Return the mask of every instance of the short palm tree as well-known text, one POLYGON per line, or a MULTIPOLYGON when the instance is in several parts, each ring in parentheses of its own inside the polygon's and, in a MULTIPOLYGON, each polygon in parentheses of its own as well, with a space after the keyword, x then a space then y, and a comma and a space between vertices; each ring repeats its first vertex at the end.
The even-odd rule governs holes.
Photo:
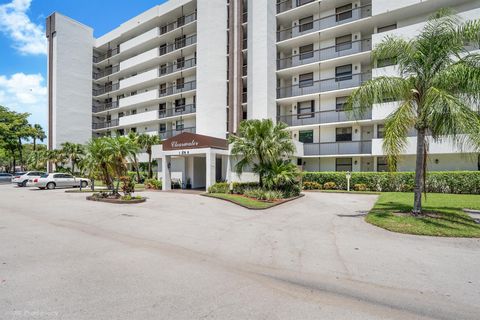
POLYGON ((288 131, 286 131, 287 125, 283 123, 274 124, 270 118, 265 120, 250 120, 242 121, 239 126, 238 135, 231 135, 228 143, 233 144, 231 153, 239 160, 235 166, 236 173, 241 174, 249 165, 259 177, 260 186, 264 187, 264 177, 272 164, 290 156, 295 152, 295 147, 288 131))
POLYGON ((422 213, 422 193, 424 189, 429 141, 438 142, 448 140, 461 149, 467 145, 478 148, 480 144, 480 117, 479 113, 480 91, 480 54, 467 51, 467 47, 480 44, 480 20, 463 22, 448 9, 442 9, 430 18, 419 35, 411 40, 388 36, 372 52, 374 62, 395 59, 399 76, 382 76, 366 82, 351 94, 346 107, 354 113, 364 113, 373 103, 383 103, 387 98, 399 101, 399 108, 386 118, 383 148, 392 167, 396 166, 398 157, 406 147, 408 132, 414 129, 417 136, 413 216, 422 213))
POLYGON ((141 147, 140 142, 139 136, 136 132, 130 131, 127 137, 132 145, 135 147, 136 151, 130 157, 133 163, 133 165, 135 169, 137 178, 137 182, 140 183, 141 180, 139 166, 137 155, 141 147))
POLYGON ((72 174, 75 172, 75 168, 78 162, 82 159, 85 154, 84 146, 81 144, 74 143, 68 142, 66 142, 61 145, 62 146, 61 153, 64 153, 63 154, 66 160, 70 162, 71 166, 71 170, 72 174))
POLYGON ((113 180, 112 178, 113 174, 111 158, 110 154, 107 151, 108 138, 99 138, 93 139, 86 145, 86 155, 84 159, 82 159, 81 164, 85 170, 90 179, 98 179, 102 181, 109 189, 113 189, 113 180))
POLYGON ((146 154, 147 152, 148 158, 148 178, 151 179, 153 178, 152 163, 152 146, 161 144, 161 140, 160 140, 159 136, 154 135, 142 134, 139 138, 140 146, 145 149, 146 154))
POLYGON ((124 136, 118 137, 111 137, 103 138, 106 140, 105 153, 107 154, 108 158, 109 165, 111 166, 112 170, 117 181, 116 186, 114 192, 118 194, 120 179, 121 177, 126 175, 128 171, 128 166, 127 168, 128 161, 127 159, 134 153, 138 151, 138 148, 132 144, 128 138, 124 136))

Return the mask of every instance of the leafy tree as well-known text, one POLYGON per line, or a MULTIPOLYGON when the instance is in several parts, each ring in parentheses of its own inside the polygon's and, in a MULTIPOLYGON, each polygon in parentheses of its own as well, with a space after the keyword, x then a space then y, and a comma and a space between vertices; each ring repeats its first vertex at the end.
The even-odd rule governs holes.
POLYGON ((127 137, 122 136, 118 137, 112 137, 102 138, 106 140, 104 153, 105 152, 108 158, 109 165, 115 177, 117 182, 114 191, 115 194, 118 194, 120 178, 127 175, 128 169, 128 163, 127 159, 134 153, 138 151, 137 146, 135 146, 127 137))
POLYGON ((480 144, 480 117, 479 113, 480 91, 480 54, 468 52, 467 48, 472 45, 478 46, 480 42, 480 20, 463 22, 448 9, 442 9, 430 18, 420 34, 411 40, 388 36, 372 52, 374 62, 395 59, 399 76, 383 76, 368 81, 352 93, 347 103, 347 108, 354 112, 364 113, 373 103, 381 103, 387 99, 394 99, 400 102, 399 108, 386 119, 383 148, 392 167, 396 165, 398 157, 406 147, 408 132, 414 128, 417 136, 413 216, 422 213, 422 192, 424 188, 428 150, 428 142, 431 138, 434 142, 449 141, 461 148, 467 145, 479 148, 480 144))
POLYGON ((130 141, 131 144, 135 147, 136 151, 131 156, 132 161, 135 169, 137 178, 137 182, 140 183, 141 179, 140 174, 140 170, 138 161, 137 154, 141 147, 140 142, 140 137, 136 132, 130 131, 127 137, 130 141))
POLYGON ((148 179, 153 179, 152 162, 152 146, 161 144, 161 140, 157 135, 153 136, 146 134, 141 134, 139 138, 140 146, 145 149, 145 151, 148 155, 148 179))
POLYGON ((71 171, 72 175, 75 171, 75 168, 78 162, 80 162, 83 157, 85 154, 84 146, 81 144, 72 143, 68 142, 66 142, 61 145, 62 148, 60 152, 64 158, 65 159, 70 162, 71 166, 71 171))

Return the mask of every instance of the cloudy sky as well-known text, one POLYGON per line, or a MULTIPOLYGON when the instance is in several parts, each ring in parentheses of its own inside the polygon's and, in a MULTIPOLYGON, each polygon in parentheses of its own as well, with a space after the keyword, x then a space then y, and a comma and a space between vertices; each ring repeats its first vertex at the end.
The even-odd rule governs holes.
POLYGON ((47 59, 46 55, 47 47, 45 36, 45 18, 53 12, 57 11, 94 28, 96 37, 100 36, 116 27, 123 22, 152 7, 166 0, 37 0, 18 0, 8 1, 0 0, 0 67, 0 104, 19 112, 27 112, 31 114, 30 121, 34 123, 39 123, 47 130, 47 96, 46 79, 47 59))

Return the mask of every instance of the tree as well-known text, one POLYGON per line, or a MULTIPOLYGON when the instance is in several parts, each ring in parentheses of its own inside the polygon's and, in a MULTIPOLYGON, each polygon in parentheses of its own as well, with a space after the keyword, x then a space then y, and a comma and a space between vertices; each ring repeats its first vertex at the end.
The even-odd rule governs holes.
POLYGON ((102 181, 109 189, 113 189, 111 158, 111 155, 107 153, 107 148, 108 138, 104 137, 91 140, 86 146, 86 156, 81 161, 81 165, 86 171, 89 178, 93 180, 98 179, 102 181))
POLYGON ((127 137, 132 145, 135 146, 136 152, 131 155, 131 158, 136 172, 137 178, 137 182, 140 183, 141 179, 140 174, 140 170, 138 161, 137 154, 141 147, 140 142, 140 137, 136 132, 130 131, 127 137))
POLYGON ((65 159, 70 162, 71 166, 71 173, 73 174, 75 171, 75 167, 78 162, 82 159, 85 154, 84 146, 81 144, 72 143, 68 142, 66 142, 61 145, 62 149, 60 151, 65 159))
POLYGON ((47 138, 46 134, 41 125, 37 124, 34 124, 33 128, 32 126, 32 133, 31 137, 33 140, 33 148, 35 152, 37 150, 36 145, 36 143, 37 139, 41 141, 42 142, 47 138))
POLYGON ((19 113, 12 111, 5 107, 0 106, 0 144, 4 149, 8 150, 8 152, 13 161, 12 167, 15 171, 16 163, 16 154, 18 153, 20 164, 23 165, 23 151, 22 140, 28 138, 31 134, 31 128, 28 123, 28 113, 19 113))
POLYGON ((127 137, 121 136, 119 137, 112 137, 102 138, 106 140, 105 148, 105 152, 110 166, 115 177, 117 182, 114 191, 115 194, 118 194, 119 185, 121 177, 125 176, 128 171, 127 163, 127 158, 137 151, 137 147, 131 143, 131 141, 127 137))
POLYGON ((479 113, 480 91, 480 54, 468 52, 466 48, 471 45, 480 43, 480 20, 463 22, 448 9, 442 9, 432 16, 418 36, 410 40, 388 36, 372 51, 373 63, 394 59, 400 76, 382 76, 366 82, 352 93, 345 107, 353 113, 363 113, 375 103, 381 103, 387 99, 400 101, 398 109, 386 118, 383 148, 393 169, 401 152, 406 148, 408 132, 414 128, 417 138, 413 216, 422 214, 422 193, 425 189, 426 163, 428 152, 428 141, 438 142, 448 140, 461 149, 467 145, 480 148, 480 117, 479 113))
POLYGON ((238 135, 230 135, 228 143, 233 144, 232 151, 232 155, 239 159, 235 167, 237 174, 241 174, 249 165, 259 177, 260 186, 263 187, 265 183, 264 178, 272 164, 290 156, 294 153, 295 147, 291 139, 289 132, 286 131, 287 125, 283 123, 279 123, 275 125, 271 119, 264 120, 250 120, 242 121, 239 126, 238 135))
POLYGON ((147 152, 148 158, 148 179, 152 179, 153 177, 152 164, 152 148, 154 145, 158 145, 162 143, 159 137, 155 135, 142 134, 139 138, 140 146, 145 149, 146 154, 147 152))

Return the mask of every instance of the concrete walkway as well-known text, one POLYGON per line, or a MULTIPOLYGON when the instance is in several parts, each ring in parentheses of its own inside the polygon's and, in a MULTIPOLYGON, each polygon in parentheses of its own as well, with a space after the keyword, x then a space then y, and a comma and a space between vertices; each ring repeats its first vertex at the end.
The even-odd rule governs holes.
POLYGON ((226 202, 197 195, 177 193, 144 192, 151 199, 140 205, 116 205, 85 201, 85 194, 65 194, 63 190, 40 191, 0 185, 0 319, 295 319, 478 319, 480 312, 480 241, 475 239, 454 239, 408 236, 388 232, 364 223, 363 216, 373 204, 377 196, 316 193, 309 193, 299 200, 264 211, 250 211, 226 202))

